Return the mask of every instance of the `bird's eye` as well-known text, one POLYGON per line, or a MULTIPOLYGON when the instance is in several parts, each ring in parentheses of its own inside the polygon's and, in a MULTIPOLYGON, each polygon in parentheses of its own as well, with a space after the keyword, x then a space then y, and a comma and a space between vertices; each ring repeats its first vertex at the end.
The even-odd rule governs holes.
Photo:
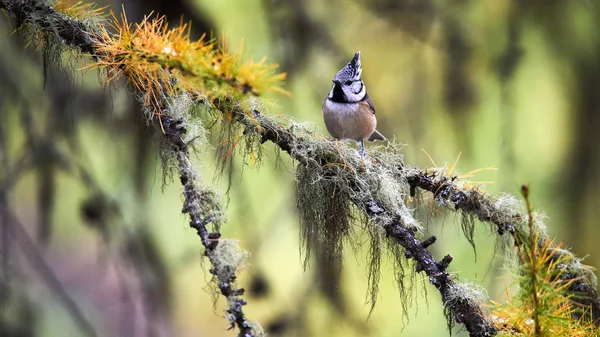
POLYGON ((351 85, 353 82, 350 80, 349 80, 345 82, 345 85, 351 85))

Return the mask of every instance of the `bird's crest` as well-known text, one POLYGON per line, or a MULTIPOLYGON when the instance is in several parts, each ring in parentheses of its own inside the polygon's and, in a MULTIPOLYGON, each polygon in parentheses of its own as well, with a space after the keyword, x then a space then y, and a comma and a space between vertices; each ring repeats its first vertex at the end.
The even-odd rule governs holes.
POLYGON ((353 59, 344 67, 336 74, 335 79, 341 82, 344 82, 349 80, 356 81, 360 80, 360 77, 362 72, 360 56, 360 51, 357 51, 354 55, 353 59))

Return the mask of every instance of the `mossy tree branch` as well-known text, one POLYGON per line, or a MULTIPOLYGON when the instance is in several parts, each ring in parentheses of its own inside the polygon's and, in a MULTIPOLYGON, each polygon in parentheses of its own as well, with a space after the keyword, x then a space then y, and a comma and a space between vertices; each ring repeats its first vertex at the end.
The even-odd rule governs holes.
MULTIPOLYGON (((529 227, 521 224, 528 224, 529 218, 527 209, 515 207, 514 197, 507 195, 493 197, 480 190, 473 188, 466 189, 457 183, 454 177, 441 176, 429 173, 425 170, 414 170, 407 176, 407 180, 411 187, 411 194, 415 194, 417 188, 432 193, 435 200, 451 209, 462 213, 463 221, 471 221, 475 218, 495 226, 495 231, 499 237, 504 238, 507 243, 516 246, 529 241, 529 227)), ((565 268, 569 271, 563 275, 565 282, 569 282, 568 291, 573 295, 571 299, 586 309, 584 310, 596 324, 600 323, 600 303, 596 289, 596 279, 592 271, 580 263, 580 259, 567 250, 554 247, 555 255, 554 261, 565 259, 572 262, 565 268)), ((538 227, 534 234, 538 234, 538 245, 544 245, 548 238, 538 227)))
MULTIPOLYGON (((449 327, 456 323, 463 324, 472 336, 493 336, 498 331, 491 321, 482 303, 471 297, 469 293, 460 291, 461 287, 446 270, 453 257, 448 255, 438 262, 427 249, 437 240, 434 236, 420 242, 415 236, 417 229, 410 224, 406 225, 401 216, 392 212, 378 201, 367 196, 362 198, 358 198, 351 200, 361 211, 365 213, 375 222, 382 218, 386 219, 384 227, 386 235, 404 248, 406 259, 413 259, 416 263, 416 272, 426 272, 429 281, 441 294, 449 327)), ((255 119, 250 119, 244 114, 239 111, 236 115, 239 122, 243 124, 248 128, 255 128, 258 123, 263 143, 269 141, 275 144, 302 165, 310 165, 310 161, 317 161, 323 167, 344 160, 348 163, 352 158, 340 158, 340 154, 331 143, 327 141, 323 143, 321 148, 315 148, 313 141, 300 136, 294 132, 293 128, 286 128, 275 122, 270 118, 256 113, 255 119)), ((400 173, 405 169, 402 162, 392 163, 400 173)), ((357 181, 350 182, 351 188, 358 189, 359 182, 357 177, 357 181)), ((364 193, 352 193, 351 195, 360 196, 364 193)), ((382 182, 376 182, 372 185, 377 185, 382 182)))
POLYGON ((209 260, 212 266, 210 273, 216 277, 217 285, 222 295, 227 298, 228 307, 227 311, 232 329, 235 325, 239 330, 238 336, 249 337, 256 336, 255 328, 247 319, 242 308, 247 302, 239 296, 244 294, 244 288, 235 288, 236 272, 236 263, 229 263, 223 255, 234 255, 239 254, 235 246, 225 245, 218 230, 221 216, 220 206, 212 192, 201 188, 197 183, 196 172, 190 160, 188 144, 184 141, 187 130, 182 125, 181 121, 172 118, 169 114, 165 114, 161 118, 166 138, 175 153, 180 181, 183 187, 184 202, 183 213, 187 213, 190 218, 190 226, 196 230, 205 249, 204 254, 209 260), (215 224, 216 230, 211 232, 206 227, 210 224, 215 224))
POLYGON ((4 9, 14 18, 17 29, 32 26, 46 33, 55 35, 69 45, 78 48, 83 52, 92 55, 96 54, 93 39, 96 34, 92 32, 90 26, 82 21, 57 12, 55 8, 48 2, 36 0, 13 1, 11 0, 0 0, 0 9, 4 9))
MULTIPOLYGON (((462 212, 466 222, 463 226, 468 238, 472 239, 473 218, 496 225, 496 231, 500 237, 513 237, 511 244, 519 244, 527 233, 522 231, 523 212, 515 208, 515 204, 503 204, 500 198, 494 198, 476 189, 457 184, 457 178, 426 170, 406 168, 399 155, 380 153, 373 154, 373 163, 354 158, 346 146, 336 148, 336 144, 326 141, 319 141, 303 130, 282 123, 257 111, 250 115, 242 108, 237 105, 224 107, 217 102, 200 99, 199 102, 225 114, 232 123, 237 123, 245 128, 244 136, 259 135, 259 145, 269 140, 299 163, 299 172, 318 172, 320 177, 334 181, 342 188, 343 197, 350 201, 372 223, 384 230, 386 235, 404 248, 405 258, 415 260, 416 272, 426 272, 430 283, 440 292, 450 326, 454 323, 463 324, 472 336, 491 336, 497 332, 480 299, 476 298, 451 276, 446 270, 453 257, 449 255, 437 262, 426 248, 435 242, 434 236, 421 242, 416 237, 418 229, 411 215, 402 209, 403 203, 395 199, 397 195, 379 191, 381 187, 394 180, 398 195, 405 189, 414 195, 417 188, 433 193, 435 199, 451 209, 462 212)), ((184 212, 189 214, 191 226, 196 229, 205 248, 205 253, 213 265, 211 272, 217 277, 219 289, 229 299, 231 320, 240 330, 240 336, 252 333, 241 308, 246 303, 238 297, 244 292, 231 286, 236 276, 226 268, 219 268, 219 262, 216 257, 219 235, 217 231, 209 232, 206 225, 217 222, 211 215, 219 207, 212 197, 194 183, 195 172, 189 160, 189 151, 183 137, 185 130, 177 119, 165 115, 160 118, 167 139, 176 154, 180 179, 184 188, 184 212)), ((17 21, 17 28, 29 24, 47 34, 52 34, 68 45, 78 48, 94 57, 103 57, 95 53, 94 41, 97 34, 84 23, 56 12, 45 2, 32 0, 22 1, 0 0, 0 8, 6 10, 17 21)), ((578 265, 579 260, 573 257, 573 272, 568 274, 574 280, 570 290, 585 295, 585 299, 578 302, 590 307, 594 318, 599 315, 600 304, 587 269, 578 265)))

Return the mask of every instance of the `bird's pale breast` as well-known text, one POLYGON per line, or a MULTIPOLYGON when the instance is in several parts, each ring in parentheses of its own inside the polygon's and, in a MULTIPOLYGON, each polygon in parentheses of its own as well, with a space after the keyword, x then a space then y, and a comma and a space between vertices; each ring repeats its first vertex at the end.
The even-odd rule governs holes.
POLYGON ((334 138, 341 139, 351 139, 357 141, 366 139, 375 131, 376 125, 376 117, 365 101, 354 103, 339 103, 326 99, 322 105, 324 119, 326 127, 329 132, 334 138))

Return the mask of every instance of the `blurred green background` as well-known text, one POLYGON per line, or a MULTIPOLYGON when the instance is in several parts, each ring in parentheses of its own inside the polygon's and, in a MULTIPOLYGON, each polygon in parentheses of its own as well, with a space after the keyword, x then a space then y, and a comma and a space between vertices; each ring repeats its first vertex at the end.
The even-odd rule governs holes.
MULTIPOLYGON (((327 137, 319 108, 337 71, 350 60, 355 50, 362 51, 363 78, 377 110, 380 131, 393 141, 403 143, 408 166, 433 167, 423 148, 439 167, 453 163, 461 155, 454 172, 458 174, 493 165, 498 170, 479 173, 470 180, 494 183, 481 185, 488 192, 517 194, 520 184, 530 184, 535 208, 546 213, 549 233, 594 267, 600 263, 597 219, 600 214, 600 37, 598 28, 600 4, 595 1, 353 0, 259 0, 131 1, 100 3, 118 12, 123 4, 131 23, 152 11, 167 15, 171 23, 192 20, 192 36, 225 34, 231 50, 241 51, 247 60, 267 57, 289 75, 286 85, 293 97, 272 95, 263 98, 267 112, 313 124, 317 134, 327 137)), ((236 336, 223 317, 224 300, 209 285, 208 265, 202 258, 200 242, 182 214, 181 187, 176 177, 163 187, 159 129, 147 126, 139 106, 124 87, 102 88, 94 71, 79 72, 85 64, 75 57, 63 55, 65 65, 43 68, 44 52, 27 45, 27 38, 13 32, 7 18, 0 19, 0 78, 1 224, 2 320, 0 336, 85 336, 84 320, 88 320, 99 336, 236 336)), ((246 166, 236 159, 231 180, 214 173, 217 161, 213 149, 201 149, 196 159, 204 183, 222 192, 228 218, 222 232, 225 237, 235 239, 252 254, 238 279, 247 292, 246 316, 261 323, 270 336, 446 336, 447 330, 439 294, 420 273, 415 277, 414 297, 405 321, 391 263, 384 261, 378 303, 370 317, 367 297, 367 244, 356 250, 348 247, 339 285, 319 284, 328 271, 313 262, 303 271, 294 194, 293 162, 284 154, 279 161, 272 144, 266 144, 266 159, 260 168, 246 166)), ((476 225, 477 260, 460 230, 460 217, 426 198, 414 212, 438 241, 431 249, 438 259, 449 253, 455 257, 449 269, 461 279, 485 286, 492 300, 506 301, 505 289, 513 282, 488 224, 476 225)))

